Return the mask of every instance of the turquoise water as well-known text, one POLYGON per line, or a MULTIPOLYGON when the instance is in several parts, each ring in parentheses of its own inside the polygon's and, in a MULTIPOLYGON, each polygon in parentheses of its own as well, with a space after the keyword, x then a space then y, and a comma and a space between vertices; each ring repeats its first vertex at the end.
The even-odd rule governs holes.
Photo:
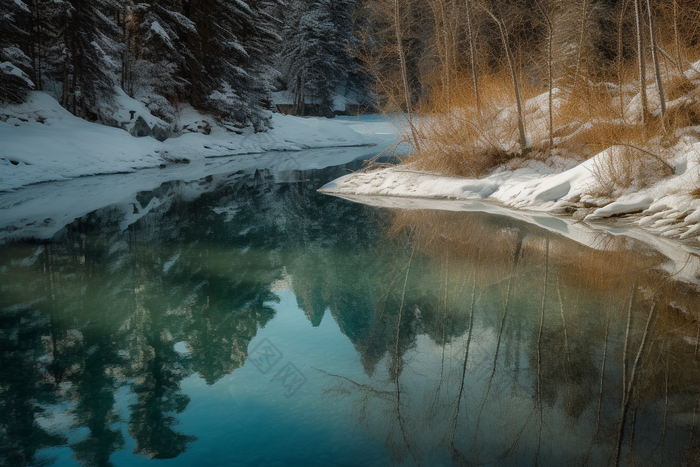
POLYGON ((585 247, 530 225, 494 214, 378 209, 319 194, 315 190, 329 180, 360 166, 353 165, 299 172, 282 180, 264 169, 223 173, 198 180, 167 182, 155 190, 137 193, 136 202, 108 205, 68 224, 49 240, 29 238, 0 246, 0 465, 113 466, 138 465, 263 466, 466 465, 697 465, 700 460, 700 371, 698 345, 700 305, 696 286, 677 282, 660 267, 668 259, 627 239, 602 236, 597 248, 585 247))

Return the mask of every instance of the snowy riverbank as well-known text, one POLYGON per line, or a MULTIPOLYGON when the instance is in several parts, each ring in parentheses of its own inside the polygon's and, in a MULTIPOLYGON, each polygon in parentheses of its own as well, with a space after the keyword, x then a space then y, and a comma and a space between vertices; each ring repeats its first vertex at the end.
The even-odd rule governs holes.
MULTIPOLYGON (((479 123, 491 133, 471 140, 455 143, 450 139, 431 138, 441 127, 453 132, 451 125, 468 118, 470 114, 455 113, 456 119, 450 120, 451 114, 436 118, 434 122, 419 122, 419 131, 424 137, 424 154, 410 162, 394 167, 363 171, 343 177, 324 186, 320 191, 343 196, 375 196, 459 200, 485 200, 510 208, 570 217, 575 221, 595 222, 623 217, 626 225, 635 225, 662 237, 700 242, 700 126, 690 117, 683 119, 679 115, 693 115, 700 102, 700 62, 691 65, 683 75, 678 74, 674 79, 686 87, 677 87, 667 105, 667 120, 675 122, 665 133, 657 132, 642 142, 633 144, 606 139, 608 128, 623 128, 633 133, 641 128, 641 100, 634 85, 618 89, 610 83, 611 102, 622 106, 629 121, 614 118, 614 113, 598 120, 575 119, 563 126, 556 127, 550 144, 548 101, 547 92, 529 99, 524 106, 529 154, 523 156, 509 148, 517 147, 515 124, 518 113, 515 105, 496 108, 479 123), (444 154, 468 167, 473 163, 476 168, 493 153, 501 150, 507 162, 494 164, 473 178, 454 177, 425 170, 439 166, 440 158, 431 159, 431 152, 444 154)), ((661 112, 655 83, 646 87, 652 118, 661 120, 661 112)), ((552 110, 556 115, 566 104, 565 93, 555 88, 552 92, 552 110)))
POLYGON ((410 164, 347 175, 326 185, 320 191, 332 194, 462 200, 489 200, 508 207, 524 210, 571 215, 574 220, 596 221, 624 215, 635 224, 664 237, 700 240, 700 200, 691 194, 698 181, 700 166, 700 143, 687 138, 678 145, 675 158, 671 163, 675 173, 647 187, 631 189, 613 198, 592 195, 602 190, 595 174, 597 167, 616 156, 619 148, 613 147, 584 162, 564 170, 539 162, 530 162, 524 167, 513 170, 501 170, 481 179, 454 178, 412 170, 410 164))
MULTIPOLYGON (((35 92, 24 105, 0 108, 0 192, 42 182, 62 180, 93 175, 132 172, 139 169, 167 166, 179 162, 191 162, 217 157, 278 151, 298 151, 317 148, 363 146, 378 144, 377 131, 351 119, 300 118, 275 114, 272 120, 273 129, 265 133, 254 133, 251 128, 243 130, 241 135, 231 132, 217 125, 211 116, 202 115, 190 108, 183 108, 178 116, 180 128, 198 129, 160 142, 152 137, 135 137, 121 129, 88 122, 72 115, 47 94, 35 92)), ((130 120, 128 102, 122 105, 125 120, 130 120)), ((136 117, 141 116, 141 109, 136 109, 136 117)))

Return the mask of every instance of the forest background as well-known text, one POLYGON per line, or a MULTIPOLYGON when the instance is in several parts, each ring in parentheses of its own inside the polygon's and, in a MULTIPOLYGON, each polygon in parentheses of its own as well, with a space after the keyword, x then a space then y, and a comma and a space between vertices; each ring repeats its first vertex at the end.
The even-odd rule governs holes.
POLYGON ((267 0, 254 1, 198 0, 2 0, 0 48, 1 99, 7 103, 21 103, 32 89, 48 92, 73 114, 94 122, 117 126, 111 114, 120 89, 144 104, 154 116, 171 123, 182 103, 214 116, 231 129, 253 126, 259 132, 269 127, 275 92, 286 91, 291 100, 288 112, 332 116, 336 95, 350 95, 362 107, 403 114, 404 135, 422 161, 420 167, 453 175, 480 176, 513 157, 544 158, 557 154, 582 160, 613 144, 631 147, 630 159, 645 159, 657 172, 670 170, 656 152, 643 149, 649 145, 668 146, 700 123, 700 109, 691 72, 700 39, 698 3, 692 0, 267 0), (416 114, 429 118, 420 125, 413 123, 416 114))

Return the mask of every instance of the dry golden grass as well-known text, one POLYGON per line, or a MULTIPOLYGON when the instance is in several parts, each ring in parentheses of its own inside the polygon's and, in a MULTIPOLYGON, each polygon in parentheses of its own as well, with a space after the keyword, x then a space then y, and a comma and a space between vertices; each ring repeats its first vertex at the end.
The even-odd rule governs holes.
POLYGON ((513 88, 507 76, 499 75, 489 75, 480 77, 481 116, 477 111, 476 102, 472 84, 468 76, 453 77, 454 89, 446 90, 437 85, 432 91, 431 96, 419 109, 419 113, 426 118, 420 122, 420 150, 406 161, 412 163, 415 168, 452 176, 479 177, 488 173, 491 169, 522 155, 517 144, 517 118, 512 100, 513 88))
MULTIPOLYGON (((511 169, 535 160, 556 163, 556 156, 582 161, 616 145, 637 148, 625 151, 613 166, 598 168, 602 190, 610 193, 647 183, 644 164, 668 173, 662 148, 671 147, 691 131, 678 131, 700 125, 700 73, 685 75, 700 55, 700 11, 692 0, 662 3, 654 7, 655 36, 659 46, 660 66, 668 110, 663 120, 659 117, 654 68, 647 37, 645 48, 648 54, 646 81, 649 104, 648 114, 641 116, 635 35, 630 7, 606 10, 614 24, 606 31, 593 31, 607 47, 605 52, 577 42, 582 49, 573 65, 566 61, 576 43, 571 37, 548 50, 548 31, 540 10, 522 11, 500 19, 509 25, 512 53, 492 35, 497 31, 485 11, 472 12, 473 18, 480 26, 471 31, 465 30, 466 9, 454 2, 431 1, 402 3, 403 11, 415 9, 413 19, 402 26, 392 26, 395 3, 384 1, 378 11, 385 39, 379 53, 370 46, 363 55, 368 70, 376 77, 377 96, 389 112, 403 112, 414 117, 420 129, 404 128, 405 136, 416 151, 404 161, 417 169, 453 176, 480 178, 505 164, 511 169), (424 41, 409 50, 413 69, 408 75, 399 73, 400 53, 394 45, 396 30, 407 38, 420 36, 424 41), (524 108, 524 123, 528 144, 522 149, 511 71, 517 75, 524 108), (551 86, 556 92, 550 125, 547 91, 551 86), (476 68, 481 112, 477 112, 472 66, 476 68)), ((567 19, 560 18, 553 28, 562 27, 567 19)))
MULTIPOLYGON (((546 88, 522 87, 527 135, 531 143, 525 152, 518 146, 518 122, 512 83, 506 73, 479 76, 481 116, 477 111, 473 85, 469 75, 453 77, 451 90, 441 85, 432 86, 430 96, 416 111, 425 118, 420 122, 420 150, 406 160, 419 169, 453 176, 482 177, 496 167, 514 159, 545 159, 550 155, 549 128, 549 108, 546 88), (536 102, 526 100, 538 96, 536 102)), ((552 108, 553 140, 552 149, 563 149, 568 156, 583 160, 617 143, 644 146, 645 142, 663 133, 663 125, 653 119, 645 128, 635 122, 624 111, 633 96, 605 86, 581 85, 574 89, 555 89, 552 108)), ((633 74, 633 67, 627 67, 624 74, 633 74)), ((677 82, 676 87, 687 87, 687 83, 677 82)))

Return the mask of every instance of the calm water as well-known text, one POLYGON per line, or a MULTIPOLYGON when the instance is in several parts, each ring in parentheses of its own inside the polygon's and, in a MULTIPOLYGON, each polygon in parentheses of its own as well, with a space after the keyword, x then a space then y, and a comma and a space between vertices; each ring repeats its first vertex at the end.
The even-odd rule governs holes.
POLYGON ((585 247, 531 225, 491 214, 378 209, 319 194, 314 190, 347 170, 346 166, 291 174, 284 183, 264 169, 221 174, 195 181, 169 182, 152 191, 137 193, 136 202, 106 206, 69 224, 49 240, 30 239, 0 246, 0 465, 168 466, 575 465, 700 465, 700 372, 698 343, 700 303, 697 287, 679 282, 660 268, 668 259, 623 238, 602 236, 595 248, 585 247))

